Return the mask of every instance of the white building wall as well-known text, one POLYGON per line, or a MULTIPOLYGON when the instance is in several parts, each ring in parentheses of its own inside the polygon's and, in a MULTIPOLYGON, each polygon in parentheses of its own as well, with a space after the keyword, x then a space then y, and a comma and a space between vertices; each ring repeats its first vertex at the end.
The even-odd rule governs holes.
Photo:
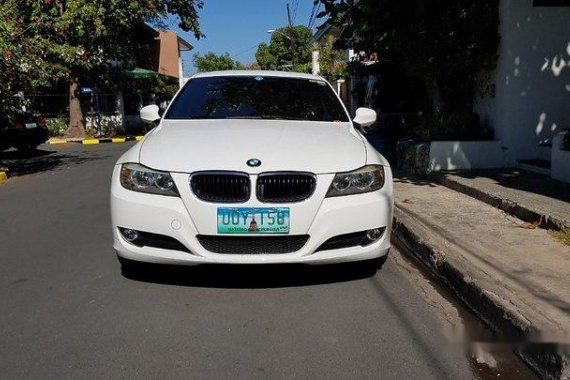
POLYGON ((508 165, 513 165, 517 160, 543 157, 539 143, 545 140, 551 140, 556 133, 565 128, 570 128, 570 7, 532 7, 533 0, 500 0, 500 32, 501 38, 497 68, 495 75, 496 97, 480 101, 476 108, 483 120, 488 122, 494 128, 496 139, 502 140, 508 165))

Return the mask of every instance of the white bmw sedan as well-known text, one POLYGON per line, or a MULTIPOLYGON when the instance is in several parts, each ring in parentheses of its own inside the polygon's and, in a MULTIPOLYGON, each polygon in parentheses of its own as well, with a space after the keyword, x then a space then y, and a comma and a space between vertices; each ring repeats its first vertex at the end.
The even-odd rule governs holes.
POLYGON ((358 129, 376 122, 376 113, 370 109, 360 108, 352 119, 331 86, 322 77, 306 74, 264 71, 228 71, 197 74, 177 93, 161 118, 157 105, 146 106, 141 111, 141 119, 158 125, 117 161, 112 178, 111 204, 114 247, 125 269, 139 262, 186 265, 203 264, 257 264, 280 263, 321 264, 364 261, 376 268, 386 259, 389 250, 393 205, 392 175, 388 162, 364 138, 358 129))

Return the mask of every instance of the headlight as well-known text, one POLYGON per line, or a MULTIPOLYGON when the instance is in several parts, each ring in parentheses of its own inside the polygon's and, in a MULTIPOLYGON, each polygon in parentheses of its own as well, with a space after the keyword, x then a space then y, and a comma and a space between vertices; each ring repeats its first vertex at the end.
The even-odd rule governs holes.
POLYGON ((378 165, 369 165, 352 172, 336 174, 326 196, 329 197, 342 196, 352 194, 357 194, 375 191, 380 189, 383 187, 385 178, 383 167, 378 165))
POLYGON ((138 164, 130 163, 121 165, 120 181, 122 186, 129 190, 147 193, 158 194, 172 196, 179 196, 179 194, 173 179, 169 173, 165 172, 157 171, 150 169, 138 164))

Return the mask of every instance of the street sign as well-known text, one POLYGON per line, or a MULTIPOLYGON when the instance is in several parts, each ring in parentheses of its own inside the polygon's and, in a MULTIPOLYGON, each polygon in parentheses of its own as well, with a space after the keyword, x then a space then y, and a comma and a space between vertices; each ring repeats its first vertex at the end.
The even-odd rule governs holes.
POLYGON ((80 93, 83 94, 92 94, 96 92, 96 89, 92 87, 80 87, 80 93))

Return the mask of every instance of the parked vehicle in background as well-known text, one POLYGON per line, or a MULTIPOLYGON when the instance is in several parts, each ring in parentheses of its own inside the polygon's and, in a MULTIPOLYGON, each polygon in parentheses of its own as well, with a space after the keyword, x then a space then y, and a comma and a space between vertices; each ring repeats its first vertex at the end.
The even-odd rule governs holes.
POLYGON ((33 151, 41 144, 45 142, 49 139, 49 133, 45 119, 44 117, 26 114, 13 118, 9 118, 4 116, 0 116, 0 152, 13 147, 20 151, 27 152, 33 151))

